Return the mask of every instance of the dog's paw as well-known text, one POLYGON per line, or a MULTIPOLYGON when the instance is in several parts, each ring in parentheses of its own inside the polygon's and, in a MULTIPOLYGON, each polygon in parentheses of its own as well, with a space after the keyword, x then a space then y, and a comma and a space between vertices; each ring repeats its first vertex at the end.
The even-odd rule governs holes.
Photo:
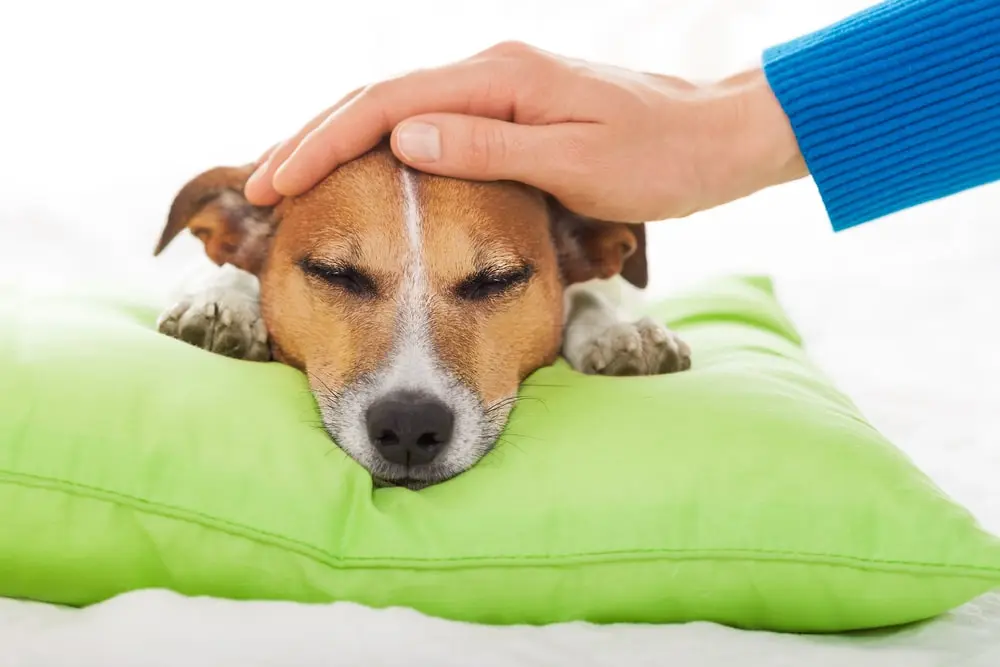
POLYGON ((691 352, 689 346, 665 326, 646 317, 634 322, 622 322, 613 324, 586 342, 582 351, 579 370, 585 373, 618 376, 653 375, 677 372, 689 369, 691 365, 691 352))
POLYGON ((157 327, 160 332, 211 352, 239 359, 255 361, 268 361, 270 357, 267 332, 261 314, 258 300, 239 290, 216 287, 183 298, 161 315, 157 322, 157 327))

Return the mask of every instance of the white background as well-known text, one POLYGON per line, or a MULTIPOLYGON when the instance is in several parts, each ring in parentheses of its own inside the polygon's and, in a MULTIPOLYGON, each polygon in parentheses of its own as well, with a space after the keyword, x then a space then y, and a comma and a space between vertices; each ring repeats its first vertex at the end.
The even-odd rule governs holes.
MULTIPOLYGON (((87 282, 142 284, 162 294, 189 263, 202 261, 197 245, 186 236, 155 262, 150 255, 175 190, 190 176, 212 165, 246 163, 348 90, 373 79, 466 56, 498 41, 517 38, 562 53, 647 70, 709 79, 757 64, 761 48, 830 22, 870 3, 865 0, 585 0, 577 2, 494 0, 225 2, 27 1, 0 0, 0 278, 57 284, 87 282)), ((702 277, 739 270, 772 274, 818 361, 883 431, 903 447, 947 492, 971 508, 989 528, 1000 532, 1000 363, 997 291, 1000 286, 1000 188, 990 186, 834 236, 812 183, 804 180, 686 220, 652 225, 653 294, 667 293, 702 277)))

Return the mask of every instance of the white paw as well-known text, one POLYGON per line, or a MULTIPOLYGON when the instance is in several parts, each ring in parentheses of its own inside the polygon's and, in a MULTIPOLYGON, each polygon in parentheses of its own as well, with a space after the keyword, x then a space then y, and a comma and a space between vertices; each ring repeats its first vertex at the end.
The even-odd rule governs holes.
POLYGON ((221 286, 211 286, 200 292, 184 297, 160 316, 156 324, 160 332, 211 352, 235 358, 256 361, 266 361, 270 359, 267 332, 260 312, 259 299, 240 290, 221 286))
POLYGON ((585 342, 581 351, 579 369, 583 373, 616 376, 656 375, 687 370, 691 365, 691 352, 689 346, 665 326, 646 317, 634 322, 622 322, 613 324, 585 342))

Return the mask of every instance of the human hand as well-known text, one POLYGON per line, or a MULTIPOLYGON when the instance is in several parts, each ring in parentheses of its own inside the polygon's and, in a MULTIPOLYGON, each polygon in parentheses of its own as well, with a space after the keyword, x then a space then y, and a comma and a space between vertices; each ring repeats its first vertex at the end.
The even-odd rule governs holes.
POLYGON ((711 85, 697 86, 677 78, 641 73, 557 56, 523 44, 506 42, 465 60, 439 68, 418 71, 354 91, 271 152, 246 185, 246 195, 252 203, 265 206, 306 191, 340 165, 371 149, 390 132, 392 150, 401 161, 425 172, 474 180, 516 180, 554 195, 565 207, 583 216, 618 222, 640 222, 685 216, 740 198, 766 187, 806 175, 806 168, 788 120, 759 69, 711 85))

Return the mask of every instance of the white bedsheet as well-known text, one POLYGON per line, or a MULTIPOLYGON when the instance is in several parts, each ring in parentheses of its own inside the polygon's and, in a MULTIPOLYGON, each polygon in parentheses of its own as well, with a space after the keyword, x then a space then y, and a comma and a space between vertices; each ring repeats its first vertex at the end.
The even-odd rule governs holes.
MULTIPOLYGON (((175 2, 165 5, 104 0, 84 4, 42 1, 5 9, 0 62, 19 65, 3 69, 4 104, 0 111, 0 277, 59 283, 128 281, 162 295, 198 250, 187 238, 156 262, 148 257, 173 192, 183 179, 212 164, 247 160, 341 92, 369 78, 458 56, 512 36, 560 51, 651 70, 710 76, 751 63, 759 48, 870 3, 865 0, 798 1, 794 0, 616 0, 612 2, 371 2, 355 7, 305 0, 283 3, 175 2), (280 89, 279 97, 261 92, 262 86, 280 89)), ((654 295, 709 275, 738 270, 774 274, 783 300, 805 336, 813 356, 874 422, 957 500, 970 508, 989 529, 1000 533, 1000 379, 997 291, 1000 287, 1000 188, 993 185, 840 235, 830 234, 812 184, 799 182, 687 220, 654 226, 650 234, 654 295)), ((935 621, 900 630, 838 637, 800 637, 738 631, 704 623, 664 627, 622 626, 480 627, 428 618, 409 610, 372 610, 350 604, 314 605, 191 599, 162 591, 143 590, 80 611, 0 598, 0 667, 82 665, 204 665, 576 665, 983 667, 1000 666, 1000 596, 986 596, 935 621)))
POLYGON ((885 635, 852 636, 800 636, 738 631, 707 623, 668 626, 567 624, 543 627, 492 627, 446 622, 403 609, 375 610, 347 603, 317 606, 272 602, 238 602, 210 599, 187 599, 161 590, 132 593, 80 612, 0 600, 0 663, 6 666, 169 667, 305 667, 310 666, 419 667, 592 667, 932 667, 995 667, 1000 659, 1000 598, 985 598, 932 623, 885 635))

